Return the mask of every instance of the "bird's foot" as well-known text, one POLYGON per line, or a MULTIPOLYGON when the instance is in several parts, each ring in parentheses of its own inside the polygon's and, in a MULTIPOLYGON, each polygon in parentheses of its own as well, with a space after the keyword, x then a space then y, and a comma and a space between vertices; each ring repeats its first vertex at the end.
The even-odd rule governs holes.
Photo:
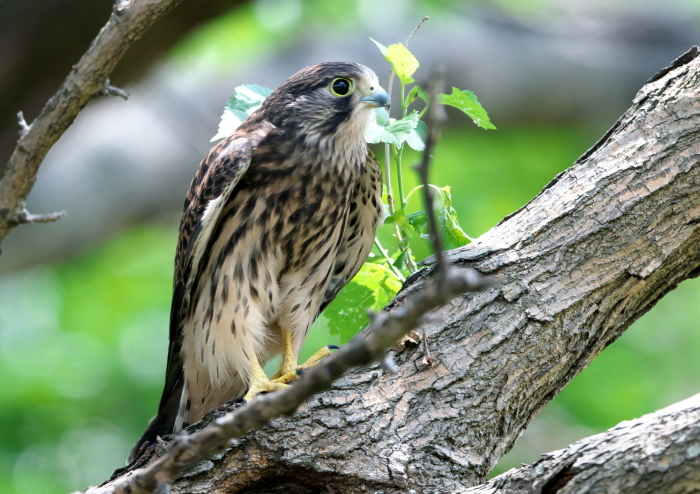
POLYGON ((251 381, 247 392, 243 398, 244 403, 248 403, 257 395, 264 392, 269 392, 281 390, 288 388, 290 386, 283 381, 271 380, 266 378, 254 377, 251 381))
POLYGON ((302 372, 332 354, 331 350, 337 350, 339 347, 335 345, 329 345, 320 349, 310 357, 301 365, 292 365, 287 367, 283 365, 278 373, 271 378, 272 383, 282 383, 287 384, 297 379, 302 372))

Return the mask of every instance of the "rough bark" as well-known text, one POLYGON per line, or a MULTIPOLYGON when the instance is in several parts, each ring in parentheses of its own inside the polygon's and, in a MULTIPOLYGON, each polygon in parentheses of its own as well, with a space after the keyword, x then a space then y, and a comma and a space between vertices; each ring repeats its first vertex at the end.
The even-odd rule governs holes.
POLYGON ((545 494, 594 493, 656 493, 677 494, 698 492, 700 488, 700 394, 677 404, 636 420, 624 422, 605 432, 579 441, 562 450, 543 455, 543 459, 522 468, 511 470, 495 478, 486 484, 466 490, 463 494, 545 494))
POLYGON ((28 126, 20 114, 20 136, 0 182, 0 244, 14 226, 28 220, 23 204, 34 185, 39 167, 49 150, 71 124, 85 105, 98 93, 115 94, 114 88, 110 88, 108 77, 129 46, 145 32, 155 21, 178 5, 183 0, 117 0, 110 18, 77 64, 72 69, 58 90, 48 101, 37 118, 28 126))
MULTIPOLYGON (((630 108, 611 130, 568 170, 556 177, 535 199, 468 246, 448 253, 453 263, 501 278, 501 287, 458 297, 438 311, 422 326, 429 336, 435 367, 420 364, 421 350, 407 350, 397 354, 397 371, 392 375, 375 368, 356 371, 337 382, 332 390, 315 396, 290 419, 281 419, 232 443, 227 452, 202 464, 176 482, 177 492, 300 492, 408 492, 455 492, 484 482, 487 474, 536 414, 587 364, 677 284, 700 273, 700 98, 700 59, 696 47, 641 89, 630 108)), ((388 312, 432 277, 431 265, 409 279, 388 312)), ((616 471, 621 476, 629 475, 633 460, 616 471)))

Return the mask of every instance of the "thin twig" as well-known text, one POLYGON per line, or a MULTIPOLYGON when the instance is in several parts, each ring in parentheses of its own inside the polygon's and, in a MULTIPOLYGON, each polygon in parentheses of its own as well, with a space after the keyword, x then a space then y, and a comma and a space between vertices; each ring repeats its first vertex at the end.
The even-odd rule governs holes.
MULTIPOLYGON (((377 237, 375 237, 374 243, 377 248, 382 256, 388 259, 391 259, 387 250, 383 246, 377 237)), ((387 262, 391 270, 397 277, 401 282, 405 281, 405 278, 401 272, 396 267, 393 263, 387 262)))
POLYGON ((434 209, 434 191, 429 185, 429 169, 433 151, 440 137, 443 123, 446 119, 444 108, 438 101, 438 97, 444 86, 444 66, 434 66, 431 70, 430 81, 428 87, 429 102, 425 120, 428 127, 428 133, 421 163, 416 168, 420 176, 423 186, 425 209, 428 219, 430 240, 437 259, 437 280, 444 279, 447 275, 447 266, 443 251, 442 239, 438 230, 438 225, 434 209))
POLYGON ((422 330, 421 338, 424 355, 423 356, 422 363, 430 367, 433 367, 435 363, 435 359, 432 356, 429 347, 429 339, 425 330, 422 330))
POLYGON ((11 219, 15 224, 48 223, 58 221, 66 215, 66 211, 62 211, 44 214, 37 215, 29 213, 26 209, 22 209, 11 219))
POLYGON ((413 37, 420 28, 424 22, 430 19, 430 17, 426 15, 423 18, 416 26, 407 39, 404 46, 408 46, 408 45, 413 37))
POLYGON ((121 98, 128 101, 129 96, 128 92, 120 88, 111 85, 109 77, 100 91, 100 94, 104 96, 116 96, 121 98))
POLYGON ((18 133, 20 138, 24 137, 31 128, 31 126, 27 124, 22 111, 17 112, 18 124, 20 128, 20 129, 18 133))

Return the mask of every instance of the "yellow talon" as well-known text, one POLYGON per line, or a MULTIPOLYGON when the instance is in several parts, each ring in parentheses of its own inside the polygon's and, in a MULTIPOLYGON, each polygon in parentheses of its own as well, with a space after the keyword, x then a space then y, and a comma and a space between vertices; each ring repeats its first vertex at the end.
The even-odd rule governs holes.
POLYGON ((279 370, 272 378, 268 378, 259 364, 256 359, 251 366, 251 376, 248 390, 243 399, 247 402, 251 400, 258 394, 264 392, 270 392, 285 389, 289 387, 289 383, 295 380, 299 377, 298 371, 304 370, 312 366, 324 358, 332 354, 331 349, 338 349, 334 346, 323 347, 306 360, 303 364, 297 365, 291 332, 283 330, 283 359, 279 370))
POLYGON ((302 364, 298 366, 294 352, 294 347, 291 333, 282 329, 283 341, 283 359, 279 371, 270 380, 275 383, 288 383, 297 379, 299 375, 297 371, 303 370, 307 369, 324 358, 332 354, 331 349, 338 349, 334 346, 327 346, 320 349, 310 357, 302 364))
POLYGON ((251 381, 248 390, 243 399, 247 402, 250 402, 258 393, 276 391, 288 388, 290 386, 282 382, 277 382, 266 378, 262 379, 256 378, 251 381))

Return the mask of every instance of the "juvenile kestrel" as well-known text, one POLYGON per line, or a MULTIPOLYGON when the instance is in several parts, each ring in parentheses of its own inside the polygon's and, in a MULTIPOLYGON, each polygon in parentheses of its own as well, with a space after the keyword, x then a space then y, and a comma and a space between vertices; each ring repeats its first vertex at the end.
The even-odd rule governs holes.
MULTIPOLYGON (((355 63, 324 63, 301 70, 277 88, 233 134, 216 145, 202 161, 186 196, 176 256, 166 381, 158 412, 132 451, 129 460, 136 458, 142 446, 200 419, 207 411, 235 398, 283 388, 297 374, 297 356, 312 322, 357 272, 371 250, 382 208, 381 172, 363 137, 376 107, 389 107, 389 98, 371 69, 355 63), (278 374, 269 380, 262 370, 269 358, 280 353, 284 356, 278 374)), ((330 353, 324 348, 311 362, 330 353)))

